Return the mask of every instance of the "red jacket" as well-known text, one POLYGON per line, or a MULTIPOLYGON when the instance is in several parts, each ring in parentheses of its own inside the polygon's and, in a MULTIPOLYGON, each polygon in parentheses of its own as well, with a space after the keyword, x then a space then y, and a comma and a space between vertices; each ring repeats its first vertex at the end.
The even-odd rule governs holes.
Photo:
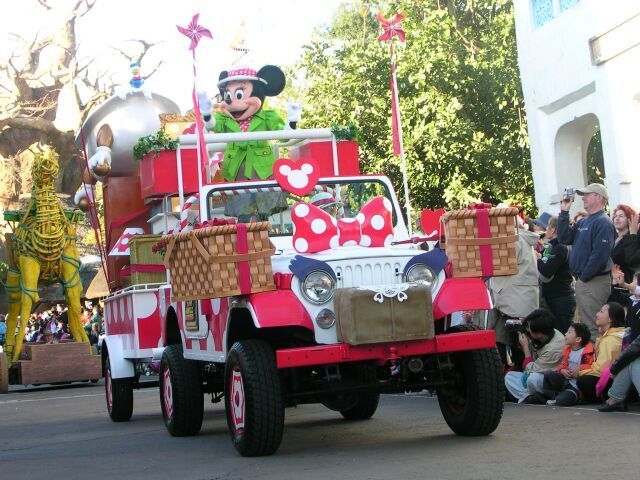
MULTIPOLYGON (((595 351, 592 343, 587 343, 582 353, 579 370, 584 370, 589 369, 591 365, 595 359, 595 351)), ((558 372, 563 369, 569 369, 569 357, 571 350, 571 346, 566 346, 563 350, 562 357, 560 365, 556 369, 558 372)))

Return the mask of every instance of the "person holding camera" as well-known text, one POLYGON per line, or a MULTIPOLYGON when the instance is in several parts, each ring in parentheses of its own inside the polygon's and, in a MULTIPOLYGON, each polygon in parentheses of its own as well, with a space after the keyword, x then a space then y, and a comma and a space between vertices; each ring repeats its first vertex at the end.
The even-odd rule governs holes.
POLYGON ((555 317, 554 328, 565 334, 572 322, 576 307, 575 292, 573 286, 573 279, 569 267, 569 252, 567 246, 559 243, 557 239, 557 217, 550 217, 548 221, 545 236, 546 245, 543 253, 536 253, 538 270, 541 282, 541 295, 546 305, 555 317))
POLYGON ((518 341, 525 355, 521 372, 515 371, 508 372, 505 377, 505 385, 510 394, 521 403, 543 403, 535 402, 536 396, 542 392, 544 377, 543 372, 556 369, 561 362, 565 345, 565 337, 553 327, 554 319, 551 313, 543 309, 536 309, 525 318, 523 323, 524 331, 519 333, 518 341))
POLYGON ((574 201, 574 196, 566 191, 561 203, 561 211, 558 218, 558 241, 562 244, 573 246, 569 258, 569 267, 572 274, 576 279, 575 289, 577 306, 579 314, 579 321, 586 324, 590 329, 593 339, 599 334, 595 316, 601 306, 608 301, 611 291, 611 272, 612 266, 611 253, 616 236, 616 232, 612 220, 603 212, 609 197, 605 185, 594 183, 574 192, 583 197, 584 208, 590 215, 571 226, 569 220, 569 211, 574 201))

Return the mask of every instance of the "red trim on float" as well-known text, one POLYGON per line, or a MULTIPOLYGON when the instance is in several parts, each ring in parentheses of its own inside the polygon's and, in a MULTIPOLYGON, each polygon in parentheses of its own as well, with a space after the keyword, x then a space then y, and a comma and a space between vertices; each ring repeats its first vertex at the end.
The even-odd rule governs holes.
POLYGON ((302 327, 314 331, 313 323, 308 313, 300 301, 291 290, 277 290, 273 291, 258 293, 249 295, 248 302, 253 307, 260 329, 261 328, 296 326, 302 327))
POLYGON ((495 333, 493 329, 437 335, 433 339, 353 346, 346 344, 320 345, 310 347, 276 350, 277 365, 279 369, 296 367, 320 365, 371 360, 377 360, 381 364, 389 360, 403 357, 490 348, 495 347, 495 333))
POLYGON ((487 288, 483 280, 479 278, 448 278, 444 282, 433 302, 433 309, 434 319, 441 319, 454 312, 466 310, 488 310, 492 308, 491 302, 487 288))

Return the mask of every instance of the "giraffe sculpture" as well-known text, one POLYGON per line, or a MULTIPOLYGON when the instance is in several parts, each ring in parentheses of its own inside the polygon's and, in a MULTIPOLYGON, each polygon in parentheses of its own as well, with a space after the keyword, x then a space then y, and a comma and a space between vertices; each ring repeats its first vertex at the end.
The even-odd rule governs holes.
POLYGON ((54 149, 46 147, 36 154, 31 170, 33 182, 32 195, 28 208, 24 211, 15 230, 9 237, 8 248, 9 268, 6 285, 9 308, 7 319, 7 336, 5 348, 10 366, 13 361, 19 359, 23 343, 25 325, 30 315, 33 304, 39 300, 38 283, 51 284, 59 281, 63 285, 65 299, 68 309, 68 325, 73 338, 78 342, 86 342, 89 350, 89 341, 80 319, 80 301, 82 290, 80 275, 80 263, 75 236, 75 226, 67 217, 62 204, 55 194, 54 182, 58 174, 58 156, 54 149))

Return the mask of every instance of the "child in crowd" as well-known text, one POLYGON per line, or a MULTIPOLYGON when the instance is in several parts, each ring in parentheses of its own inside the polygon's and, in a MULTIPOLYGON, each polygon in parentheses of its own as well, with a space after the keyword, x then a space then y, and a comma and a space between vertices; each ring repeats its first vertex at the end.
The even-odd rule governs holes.
POLYGON ((565 335, 565 344, 560 365, 554 370, 544 372, 543 393, 546 398, 551 398, 546 404, 561 406, 568 406, 576 404, 579 398, 579 391, 577 385, 577 379, 581 370, 589 369, 594 360, 595 354, 594 348, 590 341, 591 334, 589 329, 585 324, 577 323, 571 323, 565 335))
MULTIPOLYGON (((624 334, 625 314, 624 308, 619 304, 615 302, 607 302, 596 315, 596 325, 601 336, 596 340, 595 347, 595 359, 589 368, 580 370, 577 380, 577 386, 580 392, 581 398, 588 403, 595 403, 599 401, 599 396, 596 392, 596 386, 603 370, 613 362, 621 352, 622 340, 624 334)), ((605 393, 609 389, 605 388, 605 393)))

